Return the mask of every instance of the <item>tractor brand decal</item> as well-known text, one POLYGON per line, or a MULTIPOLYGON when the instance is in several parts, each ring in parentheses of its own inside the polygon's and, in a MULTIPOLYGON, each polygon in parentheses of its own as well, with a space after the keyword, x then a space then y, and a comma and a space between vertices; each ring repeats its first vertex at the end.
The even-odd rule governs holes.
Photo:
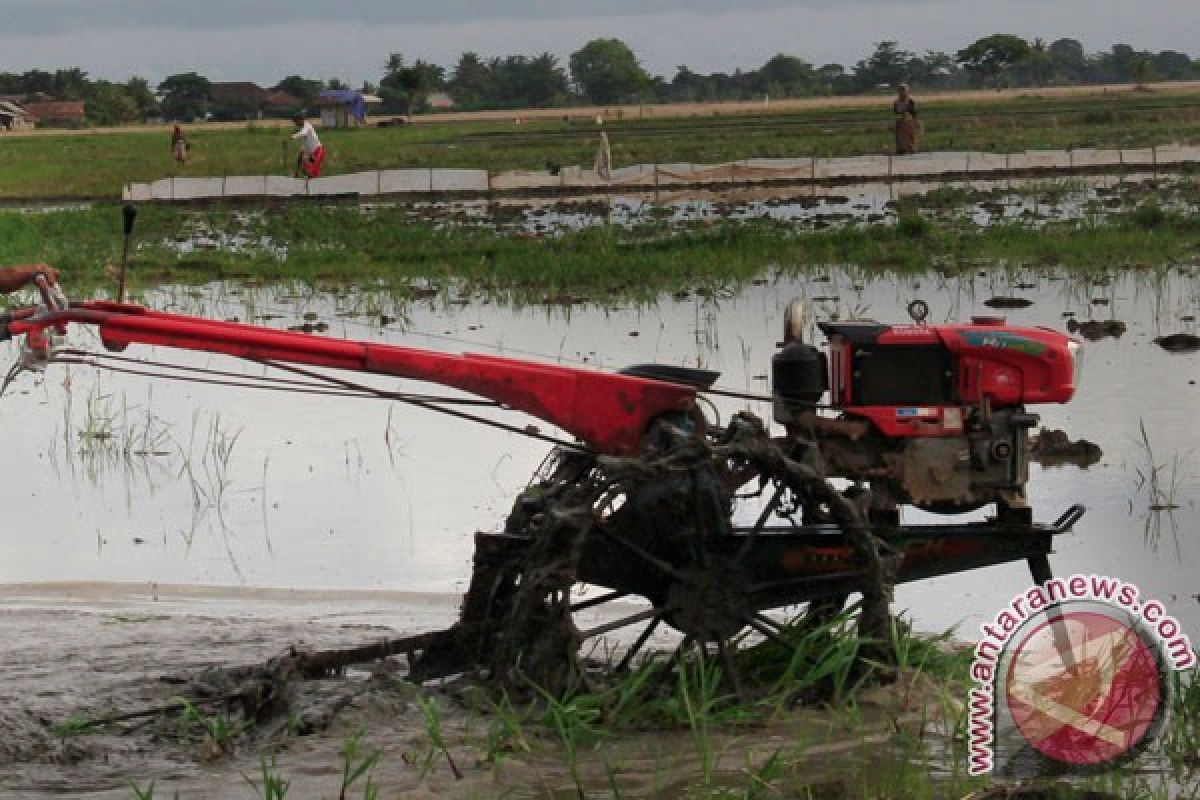
POLYGON ((898 407, 895 412, 897 418, 914 418, 933 415, 936 411, 930 408, 912 407, 898 407))
POLYGON ((1019 779, 1054 772, 1090 772, 1120 766, 1157 741, 1164 725, 1172 687, 1171 672, 1193 669, 1198 659, 1179 622, 1167 614, 1164 604, 1141 595, 1138 587, 1114 578, 1096 575, 1075 575, 1065 579, 1051 579, 1017 596, 989 623, 982 626, 971 669, 972 688, 969 693, 969 771, 973 776, 987 773, 1019 779))
POLYGON ((1013 350, 1033 356, 1041 355, 1046 349, 1046 344, 1017 334, 1004 331, 963 331, 959 334, 968 346, 1013 350))

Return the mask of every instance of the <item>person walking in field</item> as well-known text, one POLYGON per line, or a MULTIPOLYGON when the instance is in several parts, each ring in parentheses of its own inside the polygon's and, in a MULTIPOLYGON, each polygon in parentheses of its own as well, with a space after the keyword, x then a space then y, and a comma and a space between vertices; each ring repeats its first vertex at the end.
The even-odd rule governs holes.
POLYGON ((187 138, 179 125, 174 125, 171 141, 171 151, 174 158, 178 164, 183 165, 187 164, 187 158, 189 146, 187 138))
POLYGON ((311 123, 304 119, 303 115, 297 115, 292 119, 297 129, 289 138, 301 140, 301 151, 298 156, 295 175, 299 177, 315 178, 320 176, 322 166, 325 159, 325 149, 311 123))
POLYGON ((906 84, 900 84, 897 88, 897 94, 893 107, 895 118, 895 139, 896 153, 900 155, 913 154, 917 152, 919 148, 920 124, 918 118, 917 106, 914 99, 910 93, 910 87, 906 84))

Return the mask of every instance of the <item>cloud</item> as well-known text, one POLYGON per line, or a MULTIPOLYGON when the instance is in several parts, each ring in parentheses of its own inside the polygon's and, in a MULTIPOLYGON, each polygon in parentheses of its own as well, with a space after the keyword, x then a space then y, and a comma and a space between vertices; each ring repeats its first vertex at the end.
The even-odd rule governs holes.
POLYGON ((0 27, 0 72, 80 66, 95 77, 123 80, 136 73, 156 82, 170 74, 195 70, 214 80, 252 80, 269 86, 290 73, 319 78, 338 77, 353 84, 378 80, 391 51, 450 67, 468 49, 486 56, 551 52, 563 60, 591 38, 616 36, 628 42, 650 71, 670 78, 679 64, 703 72, 757 68, 776 53, 794 54, 817 64, 835 62, 850 66, 869 55, 877 41, 893 38, 909 51, 956 50, 981 36, 1000 31, 1047 39, 1077 37, 1090 52, 1121 42, 1152 50, 1173 49, 1195 54, 1194 31, 1200 30, 1200 4, 1193 0, 1053 0, 862 0, 838 3, 813 0, 613 0, 588 4, 573 0, 478 3, 482 10, 462 0, 319 3, 303 0, 287 3, 221 0, 181 3, 174 0, 0 0, 6 14, 0 27))
MULTIPOLYGON (((653 15, 672 12, 708 13, 729 10, 729 0, 606 0, 597 3, 580 0, 510 0, 501 3, 478 0, 361 0, 341 4, 327 0, 131 0, 4 0, 6 32, 39 35, 139 29, 238 29, 309 23, 357 24, 375 26, 446 24, 470 24, 491 21, 529 21, 653 15)), ((806 4, 819 7, 819 0, 738 0, 738 11, 751 12, 806 4)))

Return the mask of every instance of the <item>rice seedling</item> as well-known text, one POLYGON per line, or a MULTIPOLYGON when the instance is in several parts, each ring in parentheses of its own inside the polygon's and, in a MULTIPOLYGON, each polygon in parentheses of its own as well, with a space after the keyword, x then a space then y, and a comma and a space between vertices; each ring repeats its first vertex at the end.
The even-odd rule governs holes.
POLYGON ((260 780, 256 781, 243 773, 242 778, 255 792, 263 800, 285 800, 291 785, 291 781, 286 779, 279 773, 277 755, 272 753, 268 761, 266 754, 260 755, 260 780))
POLYGON ((449 748, 443 733, 440 710, 435 699, 427 695, 417 695, 416 702, 421 711, 429 744, 426 754, 421 767, 421 780, 425 779, 431 770, 434 759, 439 753, 443 756, 456 780, 462 780, 463 776, 449 748))
POLYGON ((542 688, 531 684, 536 692, 546 704, 546 717, 565 748, 568 770, 580 798, 584 797, 585 789, 580 776, 578 759, 580 747, 593 745, 603 737, 605 733, 596 726, 602 715, 594 696, 578 695, 559 698, 542 688))
POLYGON ((1143 419, 1139 418, 1139 444, 1145 458, 1145 465, 1134 469, 1137 480, 1136 491, 1146 489, 1148 494, 1148 508, 1151 512, 1170 511, 1178 508, 1175 498, 1178 477, 1179 455, 1175 454, 1169 475, 1165 474, 1166 464, 1157 464, 1148 436, 1143 419))
POLYGON ((514 706, 507 692, 503 690, 497 700, 491 702, 490 709, 493 719, 488 727, 486 739, 486 761, 497 764, 507 752, 530 752, 532 748, 526 735, 523 723, 523 713, 514 706))
POLYGON ((1167 729, 1164 735, 1164 751, 1171 762, 1178 767, 1193 770, 1200 768, 1200 670, 1194 669, 1183 673, 1177 672, 1172 674, 1172 705, 1167 729))
POLYGON ((748 779, 748 783, 744 795, 745 800, 754 800, 774 794, 773 785, 782 773, 784 764, 782 750, 776 750, 758 769, 745 769, 748 779))
POLYGON ((139 787, 135 782, 130 781, 130 788, 135 800, 154 800, 155 796, 155 784, 152 780, 145 788, 139 787))
POLYGON ((718 692, 721 681, 721 668, 715 663, 709 664, 703 653, 699 658, 682 661, 678 670, 677 701, 694 741, 700 760, 703 788, 707 789, 712 786, 716 761, 711 730, 714 712, 718 704, 724 702, 724 697, 718 692))
POLYGON ((55 735, 63 738, 85 734, 92 730, 94 723, 91 717, 87 715, 75 715, 64 722, 54 725, 52 729, 55 735))
MULTIPOLYGON (((346 800, 348 792, 365 776, 366 780, 363 789, 363 800, 375 800, 380 789, 373 783, 372 774, 382 755, 382 751, 376 750, 369 752, 364 752, 362 739, 365 733, 360 730, 348 738, 344 743, 340 753, 343 763, 342 779, 338 799, 346 800)), ((417 699, 421 703, 419 695, 417 699)))

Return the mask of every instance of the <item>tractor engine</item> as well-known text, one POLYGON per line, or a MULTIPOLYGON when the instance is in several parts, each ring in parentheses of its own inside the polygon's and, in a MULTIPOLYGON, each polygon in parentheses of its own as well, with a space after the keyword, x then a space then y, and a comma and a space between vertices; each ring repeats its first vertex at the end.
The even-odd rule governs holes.
POLYGON ((870 510, 879 522, 895 521, 899 505, 907 504, 938 513, 961 513, 995 502, 1000 520, 1028 523, 1030 515, 1024 494, 1028 476, 1029 430, 1038 423, 1038 416, 1025 410, 1027 405, 1068 402, 1074 394, 1083 364, 1080 342, 1049 328, 1008 327, 1002 317, 975 317, 970 324, 934 325, 917 324, 892 326, 873 322, 827 322, 818 324, 828 340, 828 353, 799 340, 795 303, 785 324, 785 341, 773 360, 773 396, 776 421, 785 427, 792 445, 811 449, 827 476, 847 479, 870 488, 870 510))

